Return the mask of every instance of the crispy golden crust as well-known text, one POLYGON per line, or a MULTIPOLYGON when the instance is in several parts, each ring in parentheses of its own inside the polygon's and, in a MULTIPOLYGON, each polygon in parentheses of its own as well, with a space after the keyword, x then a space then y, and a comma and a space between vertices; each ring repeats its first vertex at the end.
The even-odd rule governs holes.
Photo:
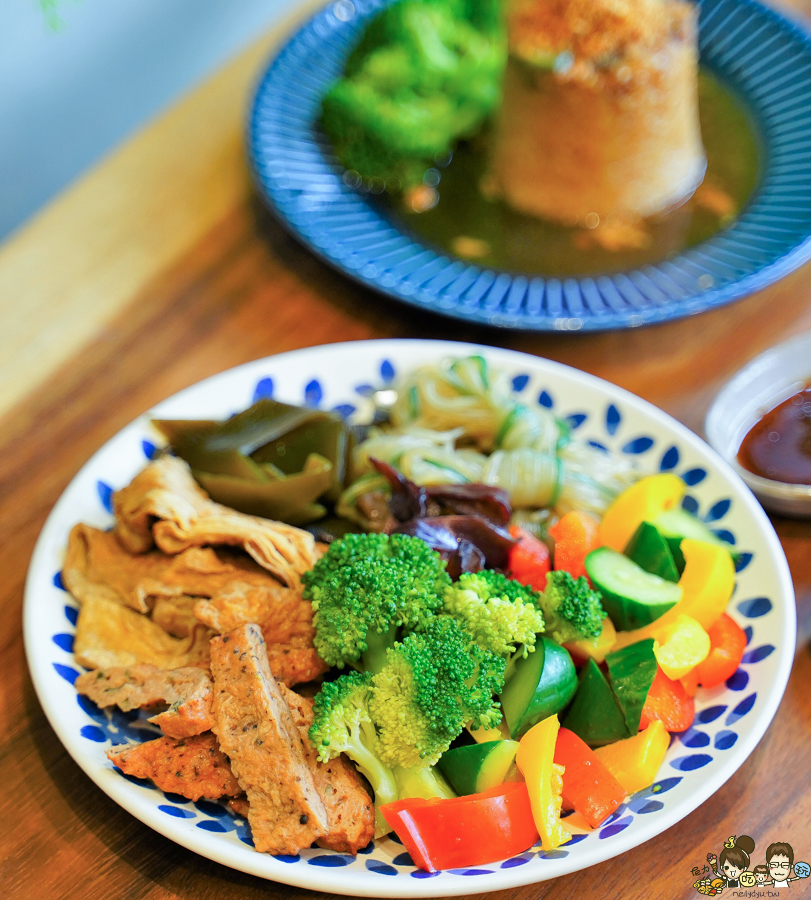
POLYGON ((298 730, 270 669, 266 647, 258 625, 247 624, 211 641, 211 664, 214 681, 214 698, 215 730, 221 747, 231 761, 233 771, 249 802, 249 822, 257 850, 277 854, 295 854, 327 833, 328 820, 326 810, 316 790, 298 730))
POLYGON ((129 485, 115 494, 113 500, 116 519, 116 535, 124 547, 133 553, 145 553, 155 544, 167 554, 177 554, 191 547, 214 545, 240 546, 262 566, 290 587, 298 587, 301 574, 311 568, 314 562, 314 539, 309 533, 289 525, 243 514, 211 501, 206 493, 194 481, 187 463, 178 458, 165 455, 147 466, 129 485))
POLYGON ((227 757, 220 751, 214 734, 208 733, 182 739, 164 737, 138 745, 116 746, 107 751, 108 758, 126 774, 136 777, 150 779, 162 790, 178 794, 194 801, 204 798, 214 800, 223 797, 236 797, 242 792, 233 775, 227 757))
POLYGON ((158 726, 168 736, 180 739, 209 731, 212 727, 212 683, 208 671, 197 667, 187 667, 171 670, 163 670, 148 664, 137 664, 130 667, 116 667, 85 673, 77 679, 75 685, 78 692, 88 697, 101 707, 118 706, 122 711, 168 704, 169 709, 151 717, 149 721, 158 726))
POLYGON ((674 41, 695 41, 695 10, 691 4, 682 0, 513 0, 508 6, 507 18, 509 47, 514 56, 529 61, 566 55, 556 68, 557 78, 597 84, 621 86, 639 77, 648 79, 660 65, 656 55, 674 41))
POLYGON ((313 774, 315 786, 326 808, 329 822, 329 832, 317 841, 319 846, 339 852, 355 854, 373 839, 375 828, 375 816, 373 802, 354 767, 341 755, 327 763, 320 763, 317 758, 317 751, 310 741, 308 731, 313 719, 313 699, 303 697, 282 686, 281 692, 292 714, 301 736, 308 764, 313 774))

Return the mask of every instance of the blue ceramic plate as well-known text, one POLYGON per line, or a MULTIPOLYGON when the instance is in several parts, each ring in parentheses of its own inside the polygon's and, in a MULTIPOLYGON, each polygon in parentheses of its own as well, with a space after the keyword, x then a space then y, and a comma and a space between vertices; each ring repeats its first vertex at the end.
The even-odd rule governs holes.
POLYGON ((531 277, 483 268, 430 247, 387 218, 342 179, 343 173, 317 123, 322 95, 338 75, 369 18, 392 0, 339 0, 320 12, 291 39, 260 81, 249 124, 250 153, 260 191, 280 220, 316 255, 355 280, 385 295, 426 310, 483 325, 537 331, 624 328, 659 322, 700 312, 734 301, 781 278, 811 257, 811 60, 811 36, 798 26, 753 0, 704 0, 700 4, 700 60, 736 90, 757 122, 763 146, 760 182, 749 202, 732 225, 705 242, 659 264, 608 276, 566 279, 531 277))
MULTIPOLYGON (((313 890, 357 896, 408 898, 462 896, 508 889, 578 871, 641 845, 693 811, 723 785, 750 755, 772 720, 784 691, 794 655, 796 614, 790 573, 778 539, 760 505, 733 470, 692 433, 659 410, 616 386, 560 364, 505 350, 447 342, 383 340, 314 347, 256 361, 222 373, 180 392, 126 427, 95 454, 66 489, 43 527, 29 570, 24 607, 25 651, 39 700, 60 741, 92 780, 120 805, 157 832, 206 857, 257 876, 313 890), (146 465, 160 439, 149 418, 224 418, 262 396, 339 412, 367 422, 374 411, 370 395, 422 365, 470 352, 482 354, 506 374, 522 403, 544 406, 567 420, 581 439, 637 460, 645 470, 674 472, 688 487, 683 505, 700 516, 719 537, 737 549, 737 588, 727 610, 747 633, 747 648, 737 672, 722 686, 697 692, 694 727, 674 738, 653 785, 630 796, 598 829, 588 830, 565 818, 572 839, 551 853, 537 845, 507 860, 430 875, 415 868, 401 843, 390 837, 373 841, 357 858, 312 847, 295 856, 274 857, 254 851, 248 823, 221 803, 190 800, 157 790, 152 783, 124 776, 104 756, 109 746, 151 739, 158 735, 143 713, 101 709, 77 694, 73 684, 80 670, 72 651, 78 611, 59 576, 71 526, 81 521, 104 529, 112 526, 111 495, 146 465)), ((676 890, 687 892, 693 879, 685 866, 685 882, 676 890)))

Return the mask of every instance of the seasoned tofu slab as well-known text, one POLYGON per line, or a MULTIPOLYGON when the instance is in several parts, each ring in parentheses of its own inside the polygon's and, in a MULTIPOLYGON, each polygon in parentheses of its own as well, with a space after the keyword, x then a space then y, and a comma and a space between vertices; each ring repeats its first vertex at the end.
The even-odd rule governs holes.
POLYGON ((372 800, 354 767, 342 755, 324 764, 318 761, 316 749, 310 741, 308 731, 313 719, 313 700, 301 696, 283 686, 281 692, 290 709, 300 733, 316 788, 324 803, 329 819, 329 832, 317 842, 319 846, 339 852, 356 854, 373 839, 375 828, 375 814, 372 800))
POLYGON ((214 727, 221 749, 230 758, 232 770, 249 801, 249 820, 256 849, 265 852, 294 855, 328 833, 328 815, 314 784, 298 728, 271 672, 265 643, 259 625, 247 624, 211 641, 211 665, 214 682, 214 727))
POLYGON ((164 737, 137 745, 114 746, 107 751, 107 757, 126 774, 139 778, 150 779, 162 790, 178 794, 194 801, 204 798, 214 800, 223 797, 236 797, 242 792, 232 772, 228 760, 220 750, 216 738, 210 731, 204 734, 179 740, 174 738, 164 737))
POLYGON ((148 720, 162 729, 165 735, 176 738, 183 738, 209 731, 212 726, 212 683, 208 672, 198 667, 186 667, 170 670, 164 670, 149 664, 136 664, 129 667, 115 667, 87 672, 77 678, 75 685, 78 693, 87 696, 101 708, 117 705, 122 711, 166 705, 170 708, 153 716, 148 720))

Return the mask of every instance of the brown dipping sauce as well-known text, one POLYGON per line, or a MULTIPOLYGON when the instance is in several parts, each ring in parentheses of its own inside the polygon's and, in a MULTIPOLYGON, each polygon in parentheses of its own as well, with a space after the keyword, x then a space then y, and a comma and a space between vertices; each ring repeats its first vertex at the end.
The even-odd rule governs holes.
POLYGON ((757 475, 773 480, 791 484, 811 484, 811 385, 804 390, 791 397, 769 412, 751 429, 744 439, 738 453, 738 461, 744 468, 757 475))

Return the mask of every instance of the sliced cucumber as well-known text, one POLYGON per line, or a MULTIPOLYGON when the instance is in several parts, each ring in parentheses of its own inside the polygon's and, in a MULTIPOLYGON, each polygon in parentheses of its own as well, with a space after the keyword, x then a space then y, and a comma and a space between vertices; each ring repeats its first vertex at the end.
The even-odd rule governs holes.
POLYGON ((679 574, 668 542, 658 529, 649 522, 642 522, 637 529, 624 550, 624 554, 648 573, 654 574, 670 582, 678 582, 679 574))
POLYGON ((536 644, 535 650, 526 657, 518 659, 513 672, 500 698, 510 737, 519 738, 541 720, 559 712, 569 704, 577 689, 577 676, 574 664, 568 651, 547 637, 541 637, 536 644))
POLYGON ((470 745, 451 749, 444 753, 436 765, 458 795, 474 794, 502 784, 505 780, 513 767, 518 745, 517 741, 503 740, 470 745))
POLYGON ((678 585, 647 572, 626 556, 608 547, 601 547, 591 552, 586 558, 586 570, 595 588, 601 593, 604 609, 618 630, 632 630, 654 622, 681 599, 683 589, 678 585))
POLYGON ((594 660, 589 659, 581 671, 578 688, 573 702, 563 722, 563 726, 572 731, 591 746, 602 746, 631 736, 622 710, 608 683, 594 660))
POLYGON ((722 547, 730 553, 734 560, 737 555, 731 545, 721 540, 712 532, 708 526, 694 515, 681 507, 677 507, 663 512, 651 522, 665 539, 669 546, 679 573, 683 573, 685 562, 680 547, 682 539, 689 538, 714 544, 722 547))

